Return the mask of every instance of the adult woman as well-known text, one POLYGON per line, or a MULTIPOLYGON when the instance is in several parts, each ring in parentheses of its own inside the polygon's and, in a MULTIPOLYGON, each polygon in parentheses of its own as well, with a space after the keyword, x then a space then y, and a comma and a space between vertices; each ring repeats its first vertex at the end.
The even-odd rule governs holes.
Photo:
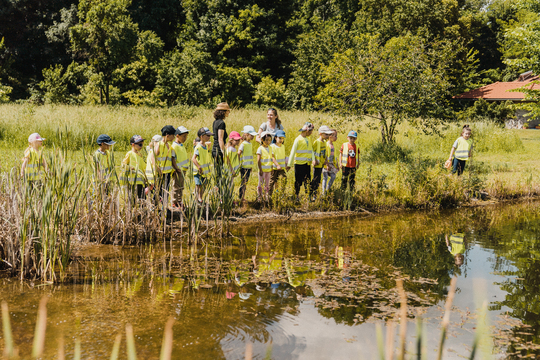
POLYGON ((278 130, 285 130, 279 118, 277 110, 273 108, 269 108, 267 114, 267 121, 260 126, 256 140, 259 144, 261 141, 260 137, 263 131, 267 131, 272 137, 272 142, 276 142, 274 141, 275 135, 278 130))
POLYGON ((226 148, 226 140, 228 136, 226 129, 225 119, 229 114, 231 110, 229 106, 226 102, 221 102, 223 103, 218 104, 213 114, 215 119, 213 123, 214 142, 212 149, 212 156, 217 165, 220 165, 216 167, 220 172, 220 167, 223 163, 223 158, 226 148))

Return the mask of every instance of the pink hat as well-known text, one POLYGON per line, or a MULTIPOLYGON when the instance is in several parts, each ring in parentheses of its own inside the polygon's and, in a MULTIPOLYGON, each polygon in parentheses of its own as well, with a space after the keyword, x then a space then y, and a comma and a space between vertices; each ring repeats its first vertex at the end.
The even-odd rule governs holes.
POLYGON ((235 140, 239 140, 241 139, 241 135, 237 132, 236 131, 232 131, 229 135, 229 138, 235 140))
POLYGON ((31 143, 35 141, 43 141, 47 139, 42 138, 38 133, 34 133, 30 135, 28 139, 28 142, 31 143))

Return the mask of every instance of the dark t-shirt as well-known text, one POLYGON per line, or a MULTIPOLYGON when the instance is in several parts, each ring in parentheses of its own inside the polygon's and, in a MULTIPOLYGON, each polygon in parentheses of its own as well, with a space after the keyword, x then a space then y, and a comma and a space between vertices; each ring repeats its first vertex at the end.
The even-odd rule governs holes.
POLYGON ((222 119, 216 119, 213 123, 214 142, 213 144, 212 151, 212 155, 215 157, 218 153, 219 152, 222 156, 221 150, 219 146, 218 130, 220 130, 220 129, 224 131, 224 135, 223 142, 226 146, 226 140, 228 136, 227 132, 226 131, 226 125, 224 120, 222 119))

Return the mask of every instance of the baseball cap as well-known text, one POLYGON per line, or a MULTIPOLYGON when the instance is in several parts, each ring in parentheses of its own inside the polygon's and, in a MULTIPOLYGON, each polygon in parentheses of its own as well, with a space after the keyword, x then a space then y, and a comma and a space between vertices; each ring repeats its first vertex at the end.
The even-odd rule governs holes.
POLYGON ((352 130, 348 133, 348 137, 352 137, 357 138, 357 132, 353 130, 352 130))
POLYGON ((181 135, 185 133, 189 133, 191 131, 189 130, 185 127, 183 126, 181 126, 177 128, 175 132, 175 135, 181 135))
POLYGON ((242 131, 242 133, 247 133, 253 136, 257 136, 257 132, 255 131, 254 127, 249 125, 245 125, 242 131))
POLYGON ((38 133, 34 133, 29 136, 28 141, 30 143, 36 141, 42 141, 47 139, 42 138, 38 133))
POLYGON ((161 132, 163 136, 170 135, 174 135, 176 131, 176 129, 171 125, 165 125, 161 130, 161 132))
POLYGON ((282 130, 277 130, 275 136, 276 137, 281 137, 285 138, 286 137, 286 133, 282 130))
POLYGON ((214 134, 211 132, 210 132, 209 128, 205 127, 198 129, 198 136, 201 137, 203 135, 213 136, 214 134))
POLYGON ((163 137, 162 139, 162 136, 157 134, 158 135, 154 135, 152 138, 153 143, 154 142, 158 142, 162 141, 163 137))
POLYGON ((272 138, 272 134, 271 133, 267 131, 263 131, 260 135, 260 139, 263 139, 265 136, 270 135, 272 138))
POLYGON ((302 128, 297 131, 301 131, 299 132, 307 131, 315 129, 314 128, 313 124, 309 122, 306 122, 302 128))
POLYGON ((130 140, 130 144, 135 144, 143 142, 145 139, 141 138, 143 137, 139 135, 133 135, 130 140))
POLYGON ((229 138, 235 140, 239 140, 241 139, 241 135, 236 131, 232 131, 229 135, 229 138))
POLYGON ((97 141, 96 141, 98 145, 101 145, 103 143, 107 145, 112 145, 116 143, 116 142, 111 139, 111 137, 105 134, 102 134, 98 136, 97 141))
POLYGON ((333 134, 333 132, 328 126, 324 125, 320 127, 318 131, 320 133, 329 134, 333 134))

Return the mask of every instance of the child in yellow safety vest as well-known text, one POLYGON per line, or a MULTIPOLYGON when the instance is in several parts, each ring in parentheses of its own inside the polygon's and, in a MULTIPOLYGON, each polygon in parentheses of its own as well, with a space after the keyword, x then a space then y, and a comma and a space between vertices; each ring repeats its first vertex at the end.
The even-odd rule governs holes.
POLYGON ((342 179, 341 188, 344 192, 347 188, 348 184, 350 191, 354 191, 355 183, 355 179, 356 171, 359 165, 359 158, 358 160, 359 151, 355 143, 357 138, 357 132, 351 130, 348 134, 348 142, 342 144, 340 151, 341 157, 341 161, 342 179))
POLYGON ((41 148, 42 144, 45 139, 41 137, 38 133, 34 133, 29 136, 28 140, 29 144, 28 148, 25 150, 20 173, 23 178, 28 181, 39 181, 43 180, 43 175, 44 171, 47 171, 47 165, 43 157, 41 148))
POLYGON ((172 144, 174 151, 174 155, 176 163, 180 171, 175 173, 173 177, 173 186, 172 199, 173 209, 180 209, 182 205, 183 192, 185 181, 185 175, 190 166, 190 160, 187 154, 186 148, 184 144, 187 139, 190 130, 189 130, 183 126, 181 126, 176 129, 175 136, 176 140, 172 144))
POLYGON ((156 159, 154 153, 154 149, 156 144, 163 140, 161 135, 154 135, 151 140, 149 146, 148 144, 147 148, 146 171, 145 172, 148 183, 148 187, 146 191, 145 190, 146 194, 153 189, 154 184, 154 180, 158 172, 156 164, 156 159))
POLYGON ((225 157, 225 172, 230 178, 232 187, 234 184, 234 178, 239 172, 240 166, 240 162, 238 154, 238 146, 242 138, 240 134, 236 131, 232 131, 229 135, 229 138, 226 146, 225 157))
POLYGON ((261 145, 256 152, 257 156, 258 172, 258 185, 257 189, 259 201, 268 201, 269 187, 271 174, 273 166, 272 153, 270 146, 272 140, 272 136, 268 131, 263 131, 260 136, 261 141, 261 145), (263 190, 263 185, 264 187, 264 193, 263 190))
POLYGON ((454 143, 451 150, 450 155, 448 160, 451 161, 453 160, 452 165, 452 173, 457 173, 459 177, 463 173, 467 161, 472 158, 473 144, 471 137, 471 130, 468 125, 464 125, 462 131, 461 135, 454 143))
POLYGON ((312 133, 314 127, 310 122, 306 122, 303 127, 299 130, 301 133, 295 140, 292 147, 288 161, 288 166, 292 167, 294 163, 295 177, 295 192, 298 202, 300 189, 303 183, 307 194, 311 195, 309 185, 311 181, 311 164, 317 165, 312 145, 308 138, 312 133))
POLYGON ((340 161, 339 157, 335 148, 334 142, 337 141, 337 129, 331 129, 332 133, 329 137, 327 141, 327 147, 326 151, 327 155, 327 165, 322 172, 323 176, 323 180, 322 184, 323 192, 322 190, 323 195, 330 189, 335 179, 340 167, 339 163, 340 161))
POLYGON ((462 233, 456 233, 451 235, 450 240, 446 234, 445 236, 446 244, 455 260, 455 265, 459 266, 463 265, 464 261, 464 254, 466 249, 465 240, 465 235, 462 233))
POLYGON ((286 151, 284 143, 286 134, 283 130, 277 130, 274 139, 275 143, 271 144, 270 147, 272 151, 272 156, 274 165, 273 166, 270 182, 269 196, 271 197, 274 189, 276 185, 280 178, 286 179, 286 172, 291 168, 287 166, 287 158, 286 151))
POLYGON ((198 130, 198 137, 200 138, 200 142, 196 146, 194 150, 194 154, 192 158, 194 179, 196 187, 196 190, 199 202, 202 203, 206 184, 207 184, 208 180, 207 178, 210 172, 210 165, 212 160, 207 144, 210 139, 210 137, 215 135, 207 128, 205 127, 198 130))
POLYGON ((114 171, 114 165, 112 147, 116 142, 111 139, 111 137, 105 134, 98 135, 97 142, 99 148, 94 152, 93 157, 95 167, 95 171, 98 183, 104 184, 108 183, 111 178, 114 171))
POLYGON ((161 195, 163 199, 167 197, 174 172, 178 173, 181 171, 176 164, 176 157, 172 143, 175 138, 176 129, 171 125, 167 125, 161 129, 162 137, 163 137, 161 141, 155 144, 154 150, 154 154, 156 162, 156 169, 159 176, 158 189, 161 189, 162 194, 161 195))
POLYGON ((135 135, 131 137, 130 142, 132 148, 133 149, 127 152, 122 162, 123 168, 124 171, 120 177, 120 184, 127 186, 129 193, 137 195, 137 198, 142 199, 145 197, 145 185, 147 182, 145 173, 146 169, 146 163, 140 151, 143 149, 144 139, 139 135, 135 135))
POLYGON ((313 173, 313 178, 310 185, 311 192, 313 196, 317 196, 318 189, 321 181, 321 177, 323 168, 327 166, 327 141, 331 133, 333 133, 328 126, 324 125, 319 128, 319 137, 313 143, 313 149, 316 162, 313 173))
POLYGON ((252 146, 251 142, 257 134, 253 126, 247 125, 243 128, 242 142, 239 146, 238 153, 241 165, 240 170, 241 181, 241 185, 239 191, 239 198, 241 202, 244 200, 247 183, 249 179, 253 166, 253 153, 252 146))

